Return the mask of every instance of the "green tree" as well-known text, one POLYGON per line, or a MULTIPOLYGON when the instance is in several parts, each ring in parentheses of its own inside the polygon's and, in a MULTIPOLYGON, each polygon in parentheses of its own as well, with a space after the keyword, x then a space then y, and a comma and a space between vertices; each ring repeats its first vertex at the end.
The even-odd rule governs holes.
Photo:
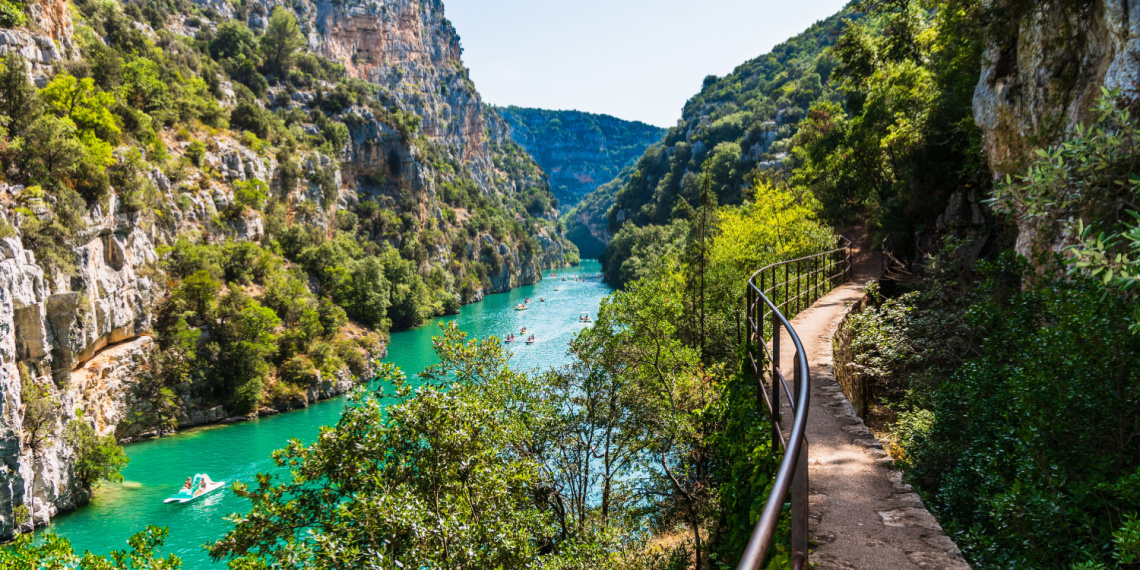
POLYGON ((348 315, 359 322, 374 328, 386 329, 389 323, 388 314, 391 305, 390 292, 391 286, 385 274, 384 264, 377 257, 369 257, 355 264, 352 272, 350 284, 350 291, 346 305, 348 315))
POLYGON ((113 435, 99 436, 91 425, 81 418, 69 422, 66 428, 65 441, 75 452, 74 474, 83 487, 90 490, 101 481, 122 481, 121 471, 129 461, 122 448, 115 440, 113 435))
POLYGON ((625 381, 628 401, 633 403, 625 429, 643 441, 644 449, 638 458, 638 466, 645 474, 639 486, 641 493, 659 498, 666 517, 683 520, 692 534, 697 568, 702 568, 707 553, 701 532, 714 511, 713 451, 710 438, 716 431, 715 415, 706 413, 719 396, 711 387, 716 380, 712 370, 706 371, 701 363, 699 346, 689 345, 682 340, 678 326, 687 318, 683 301, 683 285, 672 274, 638 280, 602 302, 595 324, 575 339, 575 349, 599 358, 610 367, 620 364, 625 381))
POLYGON ((49 445, 56 430, 61 412, 59 403, 48 386, 44 386, 30 375, 26 363, 21 362, 18 366, 20 374, 21 399, 24 409, 22 421, 23 445, 32 451, 33 455, 38 457, 42 450, 49 445))
POLYGON ((117 141, 121 131, 117 118, 111 111, 115 103, 113 95, 99 89, 91 78, 77 79, 65 71, 56 76, 40 93, 48 109, 61 117, 69 118, 82 133, 90 133, 107 142, 117 141))
POLYGON ((0 547, 0 566, 9 570, 72 570, 76 568, 84 570, 179 570, 182 561, 173 553, 164 559, 158 554, 168 535, 168 529, 148 526, 145 531, 133 535, 128 541, 131 551, 113 551, 106 557, 86 552, 80 559, 66 539, 50 533, 37 537, 27 534, 17 536, 12 544, 0 547))
POLYGON ((305 39, 300 31, 296 18, 291 11, 282 6, 275 6, 270 17, 265 34, 259 39, 267 70, 283 78, 292 67, 296 53, 305 43, 305 39))
POLYGON ((214 316, 217 303, 217 297, 222 288, 222 283, 212 277, 207 270, 199 270, 185 279, 175 292, 173 298, 177 300, 184 300, 188 308, 194 312, 193 316, 201 322, 206 322, 214 316))
MULTIPOLYGON (((234 529, 210 547, 212 556, 287 565, 302 561, 310 568, 354 567, 373 563, 385 567, 521 567, 538 556, 538 541, 552 531, 550 519, 534 506, 530 483, 537 478, 536 462, 511 452, 525 435, 525 425, 503 419, 489 394, 520 396, 508 386, 522 382, 522 375, 509 369, 499 343, 486 341, 462 345, 460 333, 452 327, 436 344, 442 363, 428 371, 430 382, 414 394, 402 388, 399 402, 385 407, 376 396, 357 394, 335 428, 324 428, 314 444, 305 446, 296 440, 274 456, 279 466, 288 467, 292 476, 260 475, 256 488, 239 484, 235 491, 252 502, 250 514, 234 519, 234 529), (454 383, 444 389, 434 383, 454 383)), ((399 381, 389 370, 385 379, 399 381)))
POLYGON ((697 317, 697 329, 694 337, 703 359, 706 354, 708 307, 707 301, 709 265, 717 223, 717 199, 712 190, 712 172, 714 167, 711 162, 705 171, 698 208, 690 214, 689 229, 684 257, 690 314, 695 313, 697 317))
POLYGON ((219 25, 214 39, 210 43, 210 53, 217 60, 243 58, 247 60, 256 60, 258 52, 257 38, 245 23, 235 20, 227 20, 219 25))
POLYGON ((27 62, 16 53, 5 58, 0 66, 0 125, 6 129, 8 136, 13 137, 21 136, 27 126, 33 122, 40 112, 40 102, 37 91, 27 78, 26 72, 27 62))
POLYGON ((219 324, 218 329, 221 351, 218 365, 213 372, 222 391, 220 395, 228 398, 237 413, 244 413, 254 410, 260 404, 264 390, 264 380, 270 369, 269 359, 277 352, 277 338, 274 333, 281 322, 273 310, 239 292, 232 290, 219 302, 218 315, 219 324))

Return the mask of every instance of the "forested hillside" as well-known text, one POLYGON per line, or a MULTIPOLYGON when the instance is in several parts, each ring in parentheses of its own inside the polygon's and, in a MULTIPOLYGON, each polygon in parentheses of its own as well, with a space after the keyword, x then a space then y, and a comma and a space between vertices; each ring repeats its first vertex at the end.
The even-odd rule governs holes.
MULTIPOLYGON (((628 232, 651 225, 666 225, 676 218, 683 218, 684 204, 695 205, 706 180, 719 204, 739 205, 750 195, 755 177, 784 166, 793 151, 793 138, 810 105, 818 101, 838 101, 840 96, 830 78, 838 61, 829 49, 852 19, 861 17, 855 9, 848 8, 775 47, 771 52, 743 64, 723 78, 708 76, 701 91, 686 103, 677 126, 670 129, 661 143, 650 147, 638 161, 628 179, 615 190, 612 204, 605 211, 605 221, 594 218, 600 209, 578 211, 581 224, 591 227, 604 225, 610 234, 617 234, 625 226, 628 232)), ((630 252, 628 248, 611 246, 605 257, 607 279, 618 286, 626 282, 617 277, 630 252)), ((600 204, 606 197, 601 193, 586 200, 600 204)))
POLYGON ((175 428, 276 412, 344 392, 372 375, 388 330, 412 327, 494 292, 537 281, 545 268, 576 262, 576 252, 558 231, 556 202, 537 163, 506 135, 510 127, 481 102, 460 59, 459 39, 438 2, 382 0, 349 5, 195 2, 103 2, 46 0, 3 4, 0 79, 0 283, 0 388, 23 404, 3 408, 5 483, 0 488, 0 538, 83 503, 98 478, 115 475, 114 440, 166 433, 175 428), (101 449, 84 444, 98 435, 101 449))

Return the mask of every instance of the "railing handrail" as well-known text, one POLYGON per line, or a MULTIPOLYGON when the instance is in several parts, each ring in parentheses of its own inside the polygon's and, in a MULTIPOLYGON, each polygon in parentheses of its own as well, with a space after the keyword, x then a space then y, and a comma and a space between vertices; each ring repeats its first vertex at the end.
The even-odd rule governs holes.
POLYGON ((784 452, 771 492, 739 564, 738 570, 755 570, 760 569, 771 545, 787 495, 792 493, 792 561, 794 569, 806 568, 808 563, 807 511, 808 503, 806 430, 810 399, 811 378, 806 352, 798 335, 780 308, 791 304, 789 269, 793 264, 799 269, 807 261, 813 269, 806 274, 813 281, 810 289, 801 294, 800 287, 805 274, 796 273, 796 301, 803 309, 803 293, 820 293, 823 283, 818 273, 839 267, 840 274, 827 274, 828 291, 849 280, 852 267, 850 240, 840 235, 840 247, 810 255, 769 265, 752 274, 747 281, 746 321, 748 326, 748 355, 757 378, 758 402, 762 396, 769 409, 772 422, 773 446, 782 445, 784 452), (795 395, 789 390, 780 363, 780 327, 787 330, 795 350, 793 383, 795 395), (786 445, 780 423, 780 383, 788 395, 794 415, 786 445), (763 369, 752 352, 755 345, 760 345, 772 364, 772 398, 765 391, 763 369), (768 349, 764 336, 765 305, 770 310, 772 318, 772 350, 768 349), (768 292, 778 293, 780 286, 784 287, 784 302, 778 305, 768 296, 768 292), (785 281, 776 284, 776 268, 785 267, 785 281), (764 275, 772 271, 773 281, 771 289, 765 290, 764 275), (816 269, 819 260, 829 256, 830 261, 825 268, 816 269), (835 259, 841 252, 843 259, 835 259))

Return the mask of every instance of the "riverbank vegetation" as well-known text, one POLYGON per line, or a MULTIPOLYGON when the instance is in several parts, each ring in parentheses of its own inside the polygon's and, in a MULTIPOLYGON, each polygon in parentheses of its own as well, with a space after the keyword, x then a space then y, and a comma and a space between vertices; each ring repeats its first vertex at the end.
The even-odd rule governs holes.
POLYGON ((813 220, 809 209, 790 206, 794 197, 774 190, 761 203, 717 210, 708 191, 674 251, 648 261, 656 268, 604 301, 592 327, 583 331, 570 346, 571 364, 558 370, 528 372, 509 369, 504 348, 497 339, 469 340, 452 325, 434 343, 441 362, 418 375, 415 389, 392 369, 385 377, 395 403, 387 406, 382 394, 360 394, 336 427, 326 428, 312 446, 295 442, 275 455, 283 474, 260 476, 256 484, 239 485, 238 493, 252 501, 251 512, 233 517, 234 529, 210 549, 236 567, 267 567, 311 560, 312 567, 351 566, 378 559, 407 566, 662 568, 693 564, 701 568, 730 563, 741 552, 774 466, 763 411, 756 408, 754 384, 740 375, 737 357, 740 284, 753 262, 830 243, 833 235, 813 220), (764 215, 774 209, 784 212, 779 224, 764 215))

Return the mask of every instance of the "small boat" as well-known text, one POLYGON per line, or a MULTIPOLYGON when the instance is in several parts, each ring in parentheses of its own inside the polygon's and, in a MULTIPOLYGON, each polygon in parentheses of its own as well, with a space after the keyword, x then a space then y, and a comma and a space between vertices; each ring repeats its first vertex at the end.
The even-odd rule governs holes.
POLYGON ((521 303, 515 307, 516 312, 517 311, 523 311, 528 309, 528 308, 525 304, 521 303))
POLYGON ((526 334, 527 330, 527 329, 525 326, 521 328, 520 333, 521 334, 526 334))
POLYGON ((534 344, 536 341, 535 337, 533 335, 526 340, 526 344, 534 344))
POLYGON ((588 323, 592 322, 590 317, 588 313, 582 313, 581 315, 580 313, 579 321, 584 323, 588 323))
POLYGON ((545 302, 545 299, 544 298, 540 298, 539 301, 541 302, 545 302))
POLYGON ((507 338, 502 341, 505 343, 510 343, 514 342, 514 337, 512 336, 508 336, 507 338))
POLYGON ((554 291, 558 291, 559 290, 556 286, 554 289, 554 291))
POLYGON ((209 477, 204 474, 196 474, 193 478, 190 489, 183 489, 178 493, 164 500, 164 503, 187 503, 214 492, 221 488, 225 485, 225 481, 209 481, 203 489, 199 489, 200 483, 203 477, 209 477))

